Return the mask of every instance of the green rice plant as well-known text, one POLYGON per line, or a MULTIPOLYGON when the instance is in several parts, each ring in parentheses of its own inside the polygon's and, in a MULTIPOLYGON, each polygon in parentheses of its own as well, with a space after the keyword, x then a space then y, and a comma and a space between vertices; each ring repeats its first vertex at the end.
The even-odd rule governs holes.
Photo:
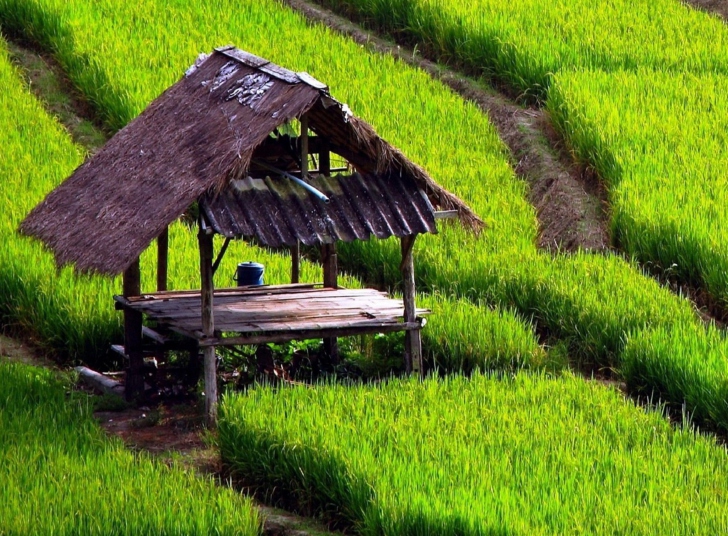
POLYGON ((426 326, 421 331, 425 358, 442 371, 454 371, 471 372, 475 370, 505 370, 552 367, 559 364, 549 362, 545 351, 538 343, 532 329, 527 329, 517 313, 500 309, 490 310, 486 304, 475 305, 465 300, 455 300, 436 294, 418 295, 417 306, 431 309, 435 313, 427 318, 426 326))
POLYGON ((667 330, 660 328, 641 332, 630 339, 625 351, 623 365, 630 390, 650 396, 656 395, 671 403, 675 412, 684 411, 689 413, 694 422, 711 428, 716 424, 724 429, 728 428, 728 386, 725 381, 728 376, 728 343, 724 331, 711 326, 707 328, 691 325, 687 325, 667 330), (697 355, 701 357, 700 362, 693 357, 697 355))
POLYGON ((503 81, 519 94, 545 100, 553 74, 565 69, 590 68, 611 71, 636 68, 642 66, 674 72, 689 71, 694 73, 717 72, 728 74, 728 30, 718 18, 692 9, 677 0, 613 0, 597 3, 586 0, 516 0, 508 3, 498 0, 476 0, 469 2, 450 0, 317 0, 322 4, 343 12, 356 15, 370 25, 417 43, 418 47, 443 60, 503 81))
POLYGON ((202 534, 259 535, 261 522, 250 500, 178 466, 169 467, 142 454, 132 454, 117 440, 108 439, 94 421, 88 401, 67 395, 68 386, 54 377, 48 370, 0 361, 0 477, 0 535, 46 534, 69 535, 149 534, 172 535, 202 534))
POLYGON ((232 471, 260 485, 280 501, 320 515, 361 534, 419 535, 534 534, 714 534, 728 530, 726 451, 714 441, 685 428, 674 428, 659 413, 642 411, 614 390, 567 375, 555 380, 522 372, 513 378, 451 376, 445 379, 391 381, 376 385, 320 385, 313 388, 255 388, 246 394, 228 395, 221 406, 220 445, 224 461, 232 471))
POLYGON ((549 100, 549 108, 579 158, 594 166, 608 184, 612 211, 612 226, 615 242, 638 261, 682 282, 706 289, 724 308, 728 303, 728 231, 724 224, 728 216, 727 180, 725 170, 728 163, 728 77, 708 75, 674 75, 669 73, 641 70, 634 73, 621 72, 608 74, 599 72, 565 73, 557 75, 549 100))

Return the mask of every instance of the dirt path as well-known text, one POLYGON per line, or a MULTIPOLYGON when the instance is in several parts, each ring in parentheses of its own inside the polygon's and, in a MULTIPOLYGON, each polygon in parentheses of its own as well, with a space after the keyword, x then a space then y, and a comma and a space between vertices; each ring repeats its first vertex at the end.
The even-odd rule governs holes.
POLYGON ((394 56, 400 60, 423 70, 442 82, 465 99, 473 102, 491 118, 501 137, 510 149, 516 173, 530 184, 530 201, 536 209, 540 226, 539 247, 551 250, 573 251, 580 248, 602 252, 609 247, 608 218, 606 211, 606 195, 593 174, 576 166, 554 130, 547 112, 536 108, 524 108, 502 95, 460 74, 419 56, 411 50, 387 41, 361 28, 347 19, 309 1, 303 0, 280 0, 313 22, 320 22, 373 51, 394 56))
POLYGON ((11 62, 19 69, 30 90, 46 107, 50 114, 56 116, 68 131, 75 143, 82 146, 92 154, 105 144, 110 136, 95 120, 93 112, 90 106, 74 87, 57 61, 50 55, 36 49, 26 43, 19 43, 8 41, 11 62))
POLYGON ((686 3, 698 9, 715 14, 725 19, 728 19, 728 0, 685 0, 686 3))

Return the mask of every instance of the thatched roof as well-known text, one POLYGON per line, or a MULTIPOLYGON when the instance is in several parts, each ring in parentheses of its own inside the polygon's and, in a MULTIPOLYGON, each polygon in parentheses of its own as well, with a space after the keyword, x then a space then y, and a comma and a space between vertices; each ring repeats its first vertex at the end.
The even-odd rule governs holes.
POLYGON ((422 169, 377 135, 370 125, 352 115, 348 108, 331 97, 326 87, 305 73, 295 73, 232 47, 223 47, 191 68, 181 80, 168 89, 39 204, 21 224, 20 231, 43 241, 53 252, 59 265, 73 263, 78 271, 115 275, 124 271, 163 230, 206 193, 222 191, 231 181, 246 177, 255 150, 276 128, 308 112, 310 130, 331 141, 331 150, 348 160, 363 174, 406 175, 425 192, 434 207, 444 210, 457 210, 463 223, 472 228, 480 227, 481 221, 462 201, 436 184, 422 169))

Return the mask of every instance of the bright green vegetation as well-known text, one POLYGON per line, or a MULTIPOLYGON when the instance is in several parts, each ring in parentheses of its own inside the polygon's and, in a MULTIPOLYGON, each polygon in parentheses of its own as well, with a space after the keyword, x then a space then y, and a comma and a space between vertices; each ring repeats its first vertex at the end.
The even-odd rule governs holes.
MULTIPOLYGON (((442 295, 463 297, 518 313, 522 318, 533 319, 542 332, 565 342, 571 356, 619 371, 627 338, 644 329, 699 325, 688 301, 677 298, 617 256, 574 255, 553 257, 540 254, 534 246, 537 230, 535 214, 525 199, 525 185, 517 180, 509 166, 506 151, 486 117, 424 74, 385 57, 368 54, 355 44, 319 26, 310 26, 299 16, 272 1, 236 3, 233 10, 226 4, 161 4, 152 0, 133 6, 113 0, 98 3, 0 0, 0 15, 7 31, 21 33, 51 48, 81 92, 86 95, 113 129, 124 125, 179 76, 200 52, 229 41, 295 70, 306 70, 332 86, 333 92, 374 125, 380 133, 429 171, 436 180, 468 202, 486 221, 488 228, 476 239, 454 226, 445 226, 441 235, 417 240, 416 263, 421 289, 438 289, 442 295)), ((341 248, 344 264, 364 277, 395 286, 399 256, 396 242, 373 241, 341 248)), ((473 310, 486 320, 440 318, 452 341, 466 338, 460 349, 476 348, 489 338, 482 335, 499 322, 487 308, 473 310)), ((184 248, 176 246, 174 286, 187 286, 184 274, 193 279, 196 255, 193 242, 184 248)), ((494 351, 496 363, 525 362, 521 343, 494 351), (517 352, 510 360, 506 357, 513 347, 517 352)), ((288 261, 265 258, 262 252, 249 249, 247 254, 228 253, 228 259, 253 258, 269 263, 280 262, 281 281, 286 277, 288 261)), ((469 368, 467 353, 449 360, 469 368)), ((697 354, 693 356, 696 367, 708 367, 697 354)), ((527 340, 530 328, 521 324, 520 332, 527 340)), ((441 330, 430 339, 446 341, 441 330)), ((181 227, 174 240, 185 241, 181 227)), ((99 300, 105 300, 111 292, 99 292, 99 300)))
POLYGON ((87 400, 67 395, 68 386, 58 380, 48 370, 0 361, 0 482, 0 535, 46 534, 67 535, 148 534, 171 535, 204 534, 256 535, 260 533, 258 514, 249 500, 229 489, 220 487, 210 480, 201 478, 176 466, 171 467, 151 461, 147 456, 131 454, 119 441, 109 440, 95 423, 87 400))
POLYGON ((728 77, 680 75, 640 70, 634 73, 564 73, 557 75, 548 101, 552 115, 569 140, 579 158, 591 163, 607 183, 610 195, 614 241, 629 254, 679 280, 705 289, 724 306, 728 303, 728 203, 728 77))
POLYGON ((610 71, 645 66, 673 71, 712 72, 728 73, 728 31, 719 19, 689 8, 677 0, 614 0, 599 2, 584 0, 477 0, 466 2, 451 0, 318 0, 323 4, 356 14, 373 25, 414 41, 436 56, 504 81, 518 93, 545 99, 552 74, 565 69, 592 68, 610 71))
POLYGON ((646 412, 625 401, 617 391, 567 375, 556 380, 523 373, 508 379, 476 375, 469 379, 454 375, 443 380, 393 381, 375 386, 322 386, 286 389, 257 388, 245 394, 226 397, 221 409, 220 445, 225 462, 235 471, 275 492, 283 500, 293 501, 343 525, 356 527, 363 534, 437 534, 441 535, 516 534, 715 534, 728 530, 725 494, 728 484, 726 449, 687 429, 673 427, 658 413, 646 412))
POLYGON ((723 430, 728 429, 728 385, 725 380, 728 375, 728 341, 723 330, 712 328, 706 332, 691 326, 668 330, 662 328, 644 331, 632 338, 626 348, 623 366, 630 391, 649 396, 656 389, 664 399, 673 403, 676 410, 684 404, 683 411, 688 413, 696 424, 719 425, 723 430), (694 356, 701 356, 697 361, 694 356))

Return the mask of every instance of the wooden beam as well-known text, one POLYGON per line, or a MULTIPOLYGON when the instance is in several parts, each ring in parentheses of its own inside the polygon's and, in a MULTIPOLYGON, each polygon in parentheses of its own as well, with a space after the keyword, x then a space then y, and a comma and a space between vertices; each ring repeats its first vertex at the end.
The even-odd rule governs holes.
POLYGON ((291 260, 291 284, 298 284, 300 280, 300 243, 301 242, 297 241, 295 246, 290 248, 291 260))
POLYGON ((169 231, 167 226, 162 233, 157 238, 157 291, 163 291, 167 290, 168 274, 168 261, 169 239, 169 231))
MULTIPOLYGON (((416 322, 416 308, 415 299, 416 293, 414 271, 413 249, 416 235, 409 235, 401 238, 402 262, 400 266, 403 280, 404 321, 407 323, 416 322)), ((405 334, 405 366, 408 373, 411 372, 422 374, 422 362, 421 335, 419 329, 415 330, 409 331, 405 334)))
POLYGON ((212 266, 212 272, 214 276, 222 261, 231 241, 232 238, 226 237, 224 242, 212 266))
MULTIPOLYGON (((213 236, 205 232, 201 226, 198 238, 200 257, 201 296, 201 320, 204 337, 214 337, 213 297, 214 293, 212 264, 213 260, 213 236)), ((205 416, 208 427, 213 428, 217 425, 217 409, 218 399, 217 392, 216 355, 214 347, 205 347, 204 352, 205 416)))
MULTIPOLYGON (((338 269, 336 248, 336 244, 322 244, 322 257, 323 271, 324 287, 337 288, 338 269)), ((324 347, 324 354, 329 358, 331 362, 335 364, 340 361, 337 339, 329 337, 323 339, 324 347)))
MULTIPOLYGON (((125 351, 129 358, 129 365, 126 371, 125 388, 125 396, 128 401, 140 400, 144 394, 143 352, 142 319, 142 313, 131 309, 124 309, 124 343, 125 351)), ((138 257, 123 274, 123 294, 126 297, 141 295, 140 267, 138 257)))
POLYGON ((261 344, 272 342, 280 343, 295 340, 318 339, 329 337, 342 337, 365 334, 388 333, 400 331, 409 331, 422 329, 420 321, 408 323, 390 323, 368 324, 364 326, 352 326, 341 328, 290 331, 244 336, 203 339, 199 341, 200 347, 205 348, 211 346, 229 346, 238 345, 261 344))

